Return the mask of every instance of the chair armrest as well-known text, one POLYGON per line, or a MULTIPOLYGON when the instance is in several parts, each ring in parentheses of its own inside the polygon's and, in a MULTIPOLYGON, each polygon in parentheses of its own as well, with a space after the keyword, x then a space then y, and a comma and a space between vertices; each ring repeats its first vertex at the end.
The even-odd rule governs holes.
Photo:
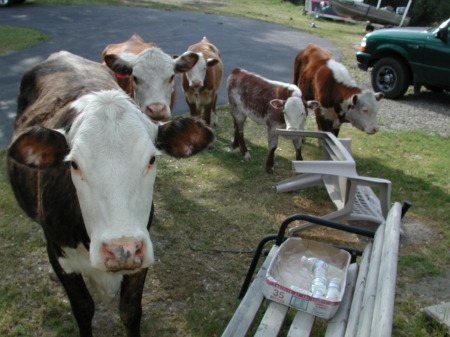
POLYGON ((315 161, 293 161, 293 170, 298 173, 307 173, 320 174, 335 175, 352 177, 353 176, 357 176, 356 169, 356 165, 354 161, 338 161, 319 160, 315 161))

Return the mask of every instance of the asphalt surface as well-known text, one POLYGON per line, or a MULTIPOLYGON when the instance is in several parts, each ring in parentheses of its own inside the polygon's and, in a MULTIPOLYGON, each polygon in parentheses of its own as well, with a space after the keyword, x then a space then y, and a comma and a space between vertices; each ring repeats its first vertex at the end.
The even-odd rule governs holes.
MULTIPOLYGON (((258 21, 219 15, 194 12, 172 11, 143 8, 104 6, 66 6, 44 7, 23 5, 0 9, 0 25, 20 26, 38 29, 49 35, 52 39, 29 48, 0 56, 0 148, 6 148, 12 135, 12 125, 16 109, 16 99, 21 77, 25 70, 32 65, 47 58, 51 53, 66 50, 94 61, 101 62, 101 54, 106 45, 125 41, 136 31, 146 42, 154 42, 168 54, 181 54, 192 44, 199 42, 204 35, 219 48, 224 65, 224 76, 218 99, 218 105, 227 103, 226 78, 235 67, 240 67, 277 81, 290 82, 292 77, 293 61, 297 53, 311 42, 328 49, 339 59, 342 55, 336 46, 329 41, 307 33, 281 26, 258 21)), ((178 77, 177 100, 172 115, 178 115, 189 112, 180 87, 180 80, 178 77)), ((294 15, 302 15, 300 11, 294 15)))

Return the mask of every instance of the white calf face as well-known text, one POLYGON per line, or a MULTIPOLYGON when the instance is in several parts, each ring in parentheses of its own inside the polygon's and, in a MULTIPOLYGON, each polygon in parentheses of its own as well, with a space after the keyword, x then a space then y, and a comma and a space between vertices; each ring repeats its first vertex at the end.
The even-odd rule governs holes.
MULTIPOLYGON (((306 120, 306 110, 303 102, 300 97, 292 96, 294 97, 289 97, 286 101, 282 101, 282 105, 278 105, 278 108, 282 108, 283 110, 287 130, 300 130, 304 129, 305 124, 306 120)), ((274 101, 278 101, 276 100, 271 101, 272 106, 274 106, 274 101)))
POLYGON ((198 59, 198 55, 191 52, 187 52, 180 56, 174 59, 157 47, 151 47, 136 55, 129 53, 123 53, 120 57, 116 55, 106 55, 105 60, 108 66, 117 73, 126 76, 131 75, 134 97, 141 110, 149 117, 154 120, 164 120, 171 116, 171 102, 172 94, 175 89, 175 84, 174 80, 175 74, 185 72, 191 69, 196 63, 198 59))
POLYGON ((146 109, 165 109, 164 117, 158 119, 164 119, 171 116, 171 111, 170 106, 171 100, 171 96, 174 90, 175 62, 171 57, 157 48, 149 48, 137 55, 133 56, 134 60, 133 65, 132 77, 135 99, 141 110, 149 115, 150 111, 146 109))
POLYGON ((86 95, 74 103, 74 109, 84 112, 75 121, 67 136, 70 150, 66 160, 71 162, 71 174, 76 190, 86 228, 91 241, 90 248, 90 257, 92 266, 101 270, 116 271, 123 271, 146 267, 153 262, 153 248, 147 228, 153 197, 153 189, 156 173, 156 165, 155 158, 158 152, 154 145, 158 130, 156 126, 142 114, 136 106, 132 104, 125 93, 117 91, 106 91, 101 93, 86 95), (117 245, 121 245, 122 249, 131 245, 139 245, 136 255, 137 261, 118 262, 108 256, 113 249, 119 249, 117 245))
POLYGON ((355 127, 369 134, 373 134, 377 132, 379 128, 377 121, 377 115, 379 108, 379 101, 385 96, 381 93, 375 93, 369 90, 363 90, 361 94, 355 95, 344 102, 342 107, 345 112, 345 118, 355 127))
POLYGON ((205 59, 204 58, 202 53, 196 53, 199 57, 199 59, 195 66, 189 71, 186 74, 189 84, 190 87, 198 88, 203 86, 203 83, 206 75, 207 67, 207 63, 205 59))

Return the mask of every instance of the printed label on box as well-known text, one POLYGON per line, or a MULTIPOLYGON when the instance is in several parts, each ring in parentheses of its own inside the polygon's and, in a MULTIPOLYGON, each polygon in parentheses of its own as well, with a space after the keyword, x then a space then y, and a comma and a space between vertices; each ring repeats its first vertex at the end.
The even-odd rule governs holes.
POLYGON ((291 298, 290 304, 288 304, 292 307, 297 308, 295 309, 306 311, 308 306, 309 300, 293 295, 291 298))

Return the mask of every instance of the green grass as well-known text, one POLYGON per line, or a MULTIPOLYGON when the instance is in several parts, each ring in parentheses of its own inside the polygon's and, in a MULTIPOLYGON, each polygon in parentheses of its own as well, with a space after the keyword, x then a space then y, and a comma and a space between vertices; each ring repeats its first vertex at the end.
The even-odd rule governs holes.
MULTIPOLYGON (((151 232, 158 262, 149 274, 145 292, 143 334, 150 336, 181 336, 208 337, 220 335, 237 304, 236 296, 250 261, 250 253, 222 254, 211 251, 216 248, 240 251, 251 250, 264 235, 276 232, 282 220, 293 213, 320 215, 327 213, 333 208, 324 189, 317 187, 293 193, 275 194, 274 183, 292 176, 291 165, 294 155, 292 143, 281 138, 275 159, 275 173, 267 176, 262 167, 267 151, 266 130, 252 122, 246 123, 246 139, 254 161, 246 162, 230 151, 233 128, 227 105, 220 108, 220 124, 216 131, 215 149, 186 160, 178 160, 167 157, 158 158, 159 171, 155 191, 156 218, 151 232)), ((448 275, 449 256, 448 252, 450 207, 448 172, 450 165, 448 146, 449 138, 417 131, 380 132, 371 137, 349 126, 341 130, 341 137, 352 137, 352 153, 356 161, 359 174, 386 178, 393 182, 392 201, 411 200, 414 204, 407 216, 423 223, 434 233, 432 240, 415 243, 402 243, 398 268, 398 282, 393 336, 444 336, 446 331, 424 319, 421 311, 424 306, 433 304, 409 286, 448 275)), ((77 330, 62 288, 49 280, 45 243, 39 227, 28 219, 18 207, 7 181, 5 170, 5 151, 0 151, 0 246, 3 252, 0 262, 3 277, 0 282, 0 336, 76 336, 77 330)), ((287 2, 230 0, 221 1, 222 5, 204 3, 183 5, 173 1, 142 1, 126 4, 202 11, 239 16, 278 23, 315 34, 330 40, 339 46, 344 55, 343 61, 357 81, 367 75, 356 68, 354 54, 364 33, 362 26, 320 21, 318 30, 311 28, 311 19, 300 14, 302 9, 287 2)), ((343 236, 332 231, 313 230, 304 237, 360 247, 363 243, 354 237, 343 236)), ((31 41, 27 29, 0 48, 3 53, 42 41, 40 34, 31 41)), ((97 324, 104 335, 123 335, 119 318, 113 315, 111 320, 101 318, 97 324)), ((122 1, 80 1, 36 0, 27 2, 30 6, 46 4, 98 4, 121 5, 122 1)), ((317 143, 311 140, 304 145, 305 158, 316 158, 320 153, 317 143)), ((308 129, 315 129, 313 121, 308 119, 308 129)), ((320 327, 314 336, 324 336, 320 327)), ((0 26, 3 44, 3 31, 9 27, 0 26)))
POLYGON ((22 27, 4 26, 0 26, 0 55, 8 53, 12 51, 26 48, 38 43, 48 40, 50 38, 45 34, 37 30, 29 28, 22 27))

